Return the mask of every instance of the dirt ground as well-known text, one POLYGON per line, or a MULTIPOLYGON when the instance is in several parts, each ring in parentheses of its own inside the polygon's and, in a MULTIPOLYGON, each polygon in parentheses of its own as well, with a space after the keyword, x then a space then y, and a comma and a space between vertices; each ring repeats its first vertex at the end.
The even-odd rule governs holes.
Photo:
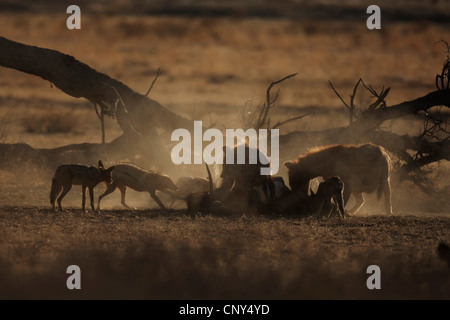
POLYGON ((346 220, 296 217, 226 217, 190 215, 183 211, 161 213, 154 210, 107 210, 99 214, 87 213, 75 208, 66 213, 52 213, 48 207, 1 207, 0 224, 2 231, 0 246, 2 271, 0 298, 8 299, 241 299, 449 299, 450 282, 448 265, 437 256, 437 243, 450 238, 450 219, 449 215, 398 213, 392 217, 378 215, 353 217, 346 220), (82 289, 79 293, 67 290, 64 284, 68 276, 65 272, 68 265, 78 265, 82 271, 82 289), (365 284, 370 275, 366 269, 371 265, 379 265, 381 273, 381 290, 369 290, 365 284))
MULTIPOLYGON (((345 220, 306 217, 256 216, 230 217, 188 214, 183 203, 176 203, 169 212, 161 212, 147 194, 129 191, 126 199, 138 210, 126 210, 121 207, 118 191, 104 199, 101 213, 82 212, 80 190, 76 185, 62 202, 68 212, 51 212, 48 198, 52 173, 25 166, 0 170, 0 299, 361 299, 450 299, 450 267, 436 254, 439 242, 450 244, 450 168, 448 162, 442 161, 427 168, 431 184, 441 195, 434 197, 407 183, 393 187, 394 216, 385 216, 376 196, 368 195, 366 204, 358 214, 345 220), (82 273, 82 291, 75 292, 66 289, 66 267, 74 264, 80 266, 82 273), (366 285, 369 265, 379 265, 381 272, 381 290, 369 290, 366 285)), ((296 130, 318 130, 348 125, 348 112, 328 85, 330 80, 346 100, 360 77, 375 88, 392 87, 387 102, 391 105, 423 96, 435 89, 435 77, 446 57, 445 48, 438 40, 450 41, 450 24, 427 13, 449 14, 449 7, 442 2, 424 9, 425 18, 385 19, 381 30, 371 31, 366 28, 366 5, 345 7, 346 18, 317 19, 306 14, 289 14, 269 5, 258 10, 212 11, 201 15, 191 7, 190 16, 173 9, 159 14, 137 14, 121 1, 112 1, 109 10, 94 4, 82 14, 82 30, 70 31, 65 27, 67 16, 65 9, 31 6, 20 1, 14 7, 0 6, 0 28, 3 37, 23 43, 57 50, 70 55, 142 93, 146 92, 159 67, 162 72, 149 96, 172 111, 191 119, 225 128, 240 126, 239 114, 244 107, 257 105, 265 100, 265 91, 270 82, 295 72, 300 73, 281 86, 273 121, 309 112, 308 116, 282 127, 281 134, 296 130), (272 11, 276 16, 263 16, 272 11)), ((92 106, 87 100, 71 98, 41 78, 0 67, 0 143, 26 143, 35 148, 53 148, 73 143, 101 142, 100 124, 92 106)), ((415 135, 422 131, 422 122, 413 118, 385 124, 392 132, 415 135)), ((106 140, 111 141, 122 133, 115 120, 107 118, 106 123, 106 140)), ((364 109, 372 100, 366 93, 355 98, 358 108, 364 109)), ((186 175, 206 176, 203 169, 186 171, 186 175)), ((96 197, 103 192, 104 184, 95 189, 96 197)), ((215 178, 220 172, 220 167, 212 167, 215 178)), ((286 178, 285 167, 279 173, 286 178)))

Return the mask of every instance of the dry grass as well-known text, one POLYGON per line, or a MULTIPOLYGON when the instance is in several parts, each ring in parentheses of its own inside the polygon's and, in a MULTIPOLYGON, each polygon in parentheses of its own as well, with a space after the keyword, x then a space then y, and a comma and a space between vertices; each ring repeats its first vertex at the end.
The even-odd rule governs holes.
POLYGON ((38 208, 2 207, 0 215, 0 247, 2 271, 0 282, 2 286, 1 299, 29 298, 60 299, 88 298, 93 299, 381 299, 449 299, 450 286, 447 265, 436 256, 437 242, 450 239, 450 220, 448 216, 422 216, 400 215, 393 217, 379 216, 351 218, 345 221, 305 218, 278 218, 250 217, 232 218, 205 216, 188 216, 184 212, 160 213, 153 211, 106 211, 100 214, 85 213, 73 209, 66 213, 51 213, 49 209, 38 208), (66 267, 72 264, 80 265, 82 273, 82 290, 77 293, 65 289, 66 267), (371 264, 379 265, 382 272, 382 290, 369 291, 364 284, 367 278, 366 269, 371 264))
POLYGON ((27 116, 22 119, 22 123, 24 128, 27 133, 36 134, 36 133, 41 134, 68 133, 76 133, 77 128, 79 125, 79 121, 77 117, 72 114, 68 113, 63 114, 61 113, 49 113, 39 116, 27 116))

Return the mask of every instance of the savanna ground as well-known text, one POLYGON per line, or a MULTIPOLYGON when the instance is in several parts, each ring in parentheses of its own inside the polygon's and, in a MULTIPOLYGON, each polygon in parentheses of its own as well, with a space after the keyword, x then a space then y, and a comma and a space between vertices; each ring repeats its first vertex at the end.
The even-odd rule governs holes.
MULTIPOLYGON (((4 299, 74 299, 78 298, 173 299, 450 299, 449 268, 437 257, 436 248, 440 241, 450 242, 449 179, 448 163, 439 163, 429 169, 435 189, 447 191, 447 196, 432 198, 412 185, 393 186, 394 217, 386 217, 375 197, 370 197, 361 212, 345 221, 298 217, 222 217, 187 214, 179 202, 173 212, 160 212, 148 195, 129 191, 126 199, 139 210, 122 210, 118 192, 104 199, 102 213, 81 212, 80 188, 75 186, 62 202, 69 212, 52 213, 48 201, 51 173, 23 167, 0 171, 0 266, 0 297, 4 299), (82 291, 69 291, 66 287, 66 267, 74 263, 82 269, 82 291), (366 268, 374 264, 381 267, 382 290, 368 290, 366 268)), ((327 84, 329 79, 346 99, 359 77, 374 87, 391 86, 387 102, 391 105, 422 96, 435 89, 434 80, 445 58, 445 47, 434 43, 442 39, 450 41, 449 24, 431 19, 384 20, 380 31, 368 31, 365 22, 367 5, 361 5, 361 17, 352 19, 312 19, 304 16, 264 18, 239 14, 220 16, 197 15, 189 16, 119 14, 121 8, 96 7, 82 15, 82 30, 70 31, 65 28, 67 5, 60 9, 0 10, 0 29, 4 37, 19 42, 57 50, 68 54, 144 94, 160 67, 162 72, 149 96, 169 109, 190 118, 221 127, 239 127, 239 114, 244 105, 256 105, 265 99, 265 90, 270 82, 295 72, 300 74, 282 84, 274 121, 310 111, 309 116, 281 128, 282 133, 294 130, 317 130, 347 125, 348 118, 345 109, 327 84)), ((51 148, 72 143, 101 142, 100 126, 91 104, 68 96, 39 78, 2 67, 0 81, 1 143, 25 142, 36 148, 51 148)), ((400 133, 418 134, 422 128, 420 121, 390 123, 391 130, 400 133)), ((122 132, 113 119, 106 122, 106 137, 109 142, 122 132)), ((369 96, 362 94, 355 99, 359 106, 368 106, 369 96)), ((205 176, 203 169, 182 172, 186 175, 205 176)), ((448 12, 447 4, 439 3, 437 11, 448 12)), ((97 197, 105 187, 101 185, 95 189, 97 197)), ((166 172, 175 179, 180 171, 166 172)), ((287 173, 281 165, 279 174, 285 177, 287 173)))

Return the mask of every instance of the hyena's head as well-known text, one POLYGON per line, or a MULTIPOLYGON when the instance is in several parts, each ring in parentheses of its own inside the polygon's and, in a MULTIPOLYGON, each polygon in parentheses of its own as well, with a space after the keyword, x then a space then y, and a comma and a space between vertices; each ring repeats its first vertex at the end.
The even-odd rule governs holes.
POLYGON ((107 182, 108 184, 112 182, 112 172, 115 168, 115 166, 112 166, 106 169, 105 168, 101 160, 98 161, 99 178, 99 182, 107 182))
POLYGON ((287 167, 288 171, 289 184, 293 192, 300 195, 302 197, 306 197, 308 193, 308 189, 309 185, 310 177, 306 171, 302 169, 302 168, 297 162, 293 161, 288 161, 283 164, 287 167))

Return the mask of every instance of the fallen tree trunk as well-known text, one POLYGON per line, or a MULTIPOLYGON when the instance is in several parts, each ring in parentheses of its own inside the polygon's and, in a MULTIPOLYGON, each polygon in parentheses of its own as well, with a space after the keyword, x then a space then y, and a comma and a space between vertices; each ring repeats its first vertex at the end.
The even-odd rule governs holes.
POLYGON ((402 103, 388 107, 371 110, 367 110, 362 113, 355 124, 356 125, 363 126, 367 128, 377 128, 384 122, 388 120, 396 119, 403 116, 416 114, 421 111, 425 111, 436 106, 445 106, 450 108, 450 89, 443 90, 436 90, 422 97, 410 101, 406 101, 402 103))
POLYGON ((52 50, 23 44, 0 37, 0 66, 14 69, 38 76, 53 83, 56 87, 71 96, 78 98, 83 97, 95 104, 106 107, 105 103, 110 105, 110 112, 120 99, 124 102, 124 108, 118 108, 117 112, 110 114, 116 116, 119 124, 126 134, 129 130, 127 123, 131 124, 138 132, 145 136, 155 133, 156 128, 173 131, 177 128, 188 128, 193 125, 190 121, 170 111, 155 101, 134 91, 121 82, 95 70, 71 56, 52 50))
MULTIPOLYGON (((170 111, 157 102, 134 91, 121 82, 95 70, 71 56, 63 54, 58 51, 22 44, 0 37, 0 66, 14 69, 37 76, 49 81, 61 90, 71 96, 78 98, 82 97, 101 107, 102 113, 116 118, 124 134, 121 140, 126 140, 129 144, 123 144, 116 151, 122 151, 127 156, 138 153, 137 147, 141 148, 141 154, 147 155, 150 162, 163 170, 170 162, 170 156, 165 144, 161 144, 161 139, 157 132, 158 127, 167 133, 179 128, 192 128, 192 122, 170 111)), ((79 152, 82 148, 86 154, 84 158, 88 159, 88 153, 99 146, 95 144, 84 144, 80 145, 69 145, 62 149, 57 148, 52 151, 54 158, 60 158, 58 153, 66 153, 70 150, 79 152)), ((117 143, 111 142, 105 149, 117 147, 117 143)), ((49 158, 49 163, 54 162, 49 158)))

